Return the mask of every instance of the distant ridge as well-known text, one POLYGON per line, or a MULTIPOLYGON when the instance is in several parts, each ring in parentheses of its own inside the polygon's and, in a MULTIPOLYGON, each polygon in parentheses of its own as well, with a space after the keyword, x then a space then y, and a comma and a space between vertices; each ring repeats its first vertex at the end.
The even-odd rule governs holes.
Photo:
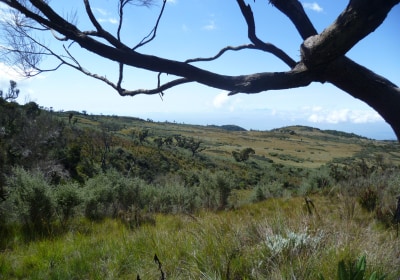
POLYGON ((219 126, 215 125, 207 125, 207 127, 223 129, 223 130, 232 131, 247 131, 247 130, 239 126, 235 125, 223 125, 219 126))
POLYGON ((272 129, 271 132, 281 132, 286 133, 295 134, 299 132, 319 132, 335 136, 347 138, 367 139, 369 138, 358 135, 354 133, 349 133, 341 131, 333 130, 324 130, 317 128, 307 126, 295 125, 293 126, 289 126, 280 128, 272 129))

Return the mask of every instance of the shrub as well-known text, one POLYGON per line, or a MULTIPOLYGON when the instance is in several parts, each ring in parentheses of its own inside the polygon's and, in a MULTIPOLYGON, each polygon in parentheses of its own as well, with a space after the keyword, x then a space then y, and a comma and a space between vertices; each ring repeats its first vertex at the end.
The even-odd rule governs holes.
POLYGON ((306 231, 295 233, 297 232, 288 231, 285 236, 279 234, 275 234, 266 236, 266 240, 265 244, 269 250, 272 257, 280 256, 281 257, 290 259, 308 251, 312 251, 316 250, 321 243, 324 236, 324 233, 321 231, 315 235, 311 235, 306 231))
POLYGON ((14 168, 12 177, 9 179, 8 183, 10 191, 10 196, 16 211, 17 217, 29 228, 42 233, 45 229, 49 229, 50 224, 55 215, 55 205, 54 198, 52 194, 52 187, 47 183, 42 174, 38 173, 31 173, 21 168, 14 168))
MULTIPOLYGON (((386 278, 386 277, 382 275, 380 277, 376 271, 372 272, 369 276, 370 277, 366 276, 366 259, 365 255, 361 257, 356 261, 357 262, 341 260, 338 264, 337 277, 338 280, 362 280, 366 279, 371 280, 382 280, 386 278)), ((320 280, 324 280, 325 279, 321 274, 320 276, 320 280)))
POLYGON ((216 179, 216 187, 219 193, 219 203, 218 207, 219 209, 223 209, 227 207, 228 205, 228 199, 231 192, 231 186, 230 186, 228 181, 222 175, 218 175, 216 179))
POLYGON ((243 162, 248 160, 251 153, 252 154, 254 155, 255 153, 254 149, 250 148, 245 148, 239 152, 235 151, 232 151, 232 155, 237 162, 243 162))
POLYGON ((377 191, 374 190, 370 188, 368 188, 366 189, 360 193, 359 198, 359 202, 362 208, 370 212, 374 211, 376 207, 378 200, 378 196, 377 191))
POLYGON ((75 212, 75 208, 80 205, 84 201, 80 194, 78 185, 71 182, 70 184, 59 186, 56 192, 56 205, 59 216, 63 224, 67 222, 73 216, 75 212))
POLYGON ((264 193, 263 189, 259 186, 258 186, 254 189, 254 193, 252 199, 253 202, 258 202, 262 201, 266 199, 266 195, 264 193))

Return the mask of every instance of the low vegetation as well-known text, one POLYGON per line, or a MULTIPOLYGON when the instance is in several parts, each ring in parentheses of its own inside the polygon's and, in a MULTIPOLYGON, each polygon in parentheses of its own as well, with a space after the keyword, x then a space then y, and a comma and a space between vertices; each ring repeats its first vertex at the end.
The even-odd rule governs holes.
POLYGON ((397 142, 371 140, 346 133, 296 126, 269 131, 246 131, 235 126, 205 127, 113 116, 95 116, 77 112, 53 112, 32 102, 22 106, 0 97, 0 279, 161 279, 272 279, 397 279, 400 273, 397 203, 400 179, 399 167, 400 153, 397 142))

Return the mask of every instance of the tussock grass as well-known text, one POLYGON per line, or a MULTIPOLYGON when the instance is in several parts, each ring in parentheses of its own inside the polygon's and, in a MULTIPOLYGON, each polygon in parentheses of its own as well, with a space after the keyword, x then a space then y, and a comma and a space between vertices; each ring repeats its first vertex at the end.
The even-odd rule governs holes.
POLYGON ((394 229, 384 230, 377 225, 371 214, 364 211, 357 205, 350 211, 347 204, 352 203, 340 197, 323 197, 317 196, 312 198, 317 210, 310 216, 306 210, 303 198, 270 199, 259 203, 247 205, 235 210, 219 212, 200 212, 195 216, 183 215, 156 215, 156 226, 147 225, 131 230, 118 221, 109 219, 96 223, 81 219, 70 224, 70 231, 64 235, 28 243, 16 242, 14 248, 0 253, 0 278, 7 279, 135 279, 138 274, 143 279, 159 279, 160 273, 152 260, 155 253, 162 263, 168 279, 316 279, 320 273, 327 279, 336 279, 337 262, 343 259, 350 261, 366 254, 368 270, 387 273, 387 279, 393 279, 400 274, 400 240, 396 238, 394 229))

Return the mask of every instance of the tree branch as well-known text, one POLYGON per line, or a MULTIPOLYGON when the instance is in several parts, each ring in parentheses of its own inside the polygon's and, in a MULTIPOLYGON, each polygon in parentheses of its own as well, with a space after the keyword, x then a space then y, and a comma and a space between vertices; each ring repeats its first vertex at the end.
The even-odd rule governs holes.
POLYGON ((284 14, 290 19, 295 26, 301 36, 304 40, 311 36, 318 34, 316 30, 310 20, 306 14, 302 5, 298 0, 270 0, 270 3, 280 10, 284 14))
POLYGON ((235 46, 228 46, 220 50, 215 56, 206 58, 196 58, 188 59, 184 62, 186 63, 201 62, 207 61, 211 61, 216 59, 223 55, 225 52, 230 50, 235 51, 239 51, 245 49, 258 49, 255 45, 251 44, 246 44, 248 45, 242 45, 234 47, 235 46))
POLYGON ((296 62, 280 49, 273 45, 269 43, 265 43, 258 38, 256 34, 254 17, 250 5, 246 5, 243 0, 236 0, 246 21, 248 28, 248 36, 250 40, 256 47, 256 48, 270 53, 274 55, 280 59, 284 62, 292 69, 296 64, 296 62))
POLYGON ((151 89, 140 89, 129 91, 130 90, 125 90, 119 94, 122 96, 135 96, 140 94, 144 94, 149 95, 159 94, 163 95, 163 91, 164 91, 173 87, 187 83, 191 82, 193 82, 185 78, 180 78, 166 83, 162 85, 158 84, 157 88, 151 89))
POLYGON ((385 78, 377 74, 349 59, 345 57, 336 60, 326 69, 325 74, 327 81, 348 93, 354 97, 363 101, 376 110, 392 127, 395 132, 398 139, 400 139, 400 116, 399 112, 400 96, 400 88, 385 78))
POLYGON ((111 44, 117 48, 129 48, 123 44, 120 40, 120 38, 116 38, 111 34, 102 28, 102 27, 95 17, 91 9, 90 5, 89 0, 84 0, 84 1, 86 12, 90 20, 95 27, 97 31, 96 35, 101 37, 108 41, 111 44))
POLYGON ((317 67, 321 65, 327 64, 345 54, 357 43, 377 28, 384 20, 389 12, 400 0, 352 0, 347 7, 335 21, 319 35, 312 36, 305 40, 301 47, 301 51, 302 59, 308 67, 317 67))
POLYGON ((135 46, 132 50, 135 50, 139 48, 153 40, 155 38, 159 23, 164 12, 167 0, 163 0, 163 4, 160 12, 155 25, 154 27, 147 36, 143 38, 141 42, 135 46))

